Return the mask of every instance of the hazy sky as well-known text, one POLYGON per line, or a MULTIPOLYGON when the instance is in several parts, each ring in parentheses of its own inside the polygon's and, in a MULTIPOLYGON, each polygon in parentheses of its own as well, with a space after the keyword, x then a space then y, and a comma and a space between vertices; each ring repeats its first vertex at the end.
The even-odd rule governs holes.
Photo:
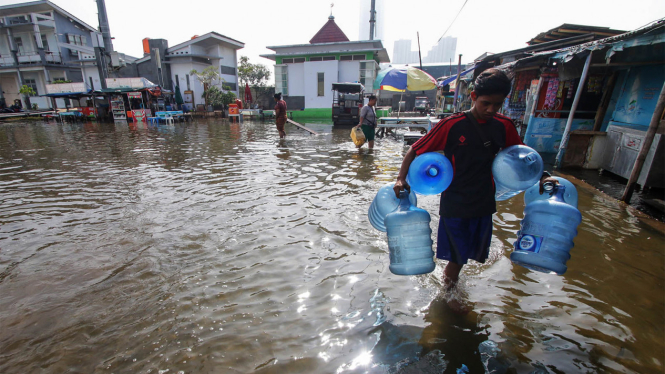
MULTIPOLYGON (((168 39, 170 46, 189 40, 192 36, 214 31, 245 43, 238 55, 247 55, 252 63, 263 63, 272 69, 272 61, 258 56, 272 52, 266 46, 306 44, 327 21, 330 14, 330 4, 334 2, 333 13, 336 22, 350 40, 358 40, 359 3, 366 0, 287 0, 277 1, 255 0, 240 1, 198 0, 105 0, 115 50, 140 58, 143 54, 141 41, 144 37, 168 39)), ((467 63, 485 52, 501 52, 526 46, 526 42, 539 33, 566 23, 608 27, 621 30, 631 30, 665 16, 665 0, 564 0, 552 1, 530 0, 470 0, 446 35, 458 37, 457 54, 463 54, 462 61, 467 63)), ((416 48, 416 32, 420 33, 421 50, 425 54, 449 26, 465 0, 409 0, 375 0, 384 2, 385 12, 384 45, 391 56, 394 40, 413 38, 412 48, 416 48)), ((98 27, 96 0, 51 0, 57 5, 94 27, 98 27)), ((0 6, 25 1, 0 0, 0 6)))

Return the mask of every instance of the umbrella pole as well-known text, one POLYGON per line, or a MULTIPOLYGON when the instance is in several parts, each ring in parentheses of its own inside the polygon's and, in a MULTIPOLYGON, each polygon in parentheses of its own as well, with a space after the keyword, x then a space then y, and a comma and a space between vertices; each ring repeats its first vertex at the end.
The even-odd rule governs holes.
POLYGON ((397 119, 399 119, 401 108, 401 104, 403 92, 401 92, 400 96, 400 100, 398 102, 398 112, 397 119))

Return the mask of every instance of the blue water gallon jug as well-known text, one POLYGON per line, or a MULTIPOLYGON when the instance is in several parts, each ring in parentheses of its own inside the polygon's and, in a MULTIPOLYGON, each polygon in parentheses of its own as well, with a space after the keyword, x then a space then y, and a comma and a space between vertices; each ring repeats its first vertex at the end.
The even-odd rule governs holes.
POLYGON ((525 207, 524 214, 517 240, 514 245, 515 251, 509 256, 512 262, 533 270, 549 273, 564 274, 567 269, 566 263, 570 256, 569 251, 574 246, 573 240, 577 233, 577 228, 582 218, 578 209, 564 201, 566 190, 565 185, 556 185, 548 199, 534 200, 525 207))
MULTIPOLYGON (((563 196, 565 202, 570 205, 576 208, 578 207, 578 194, 576 189, 574 185, 569 181, 564 178, 553 176, 559 183, 565 187, 565 192, 563 196)), ((549 187, 544 185, 545 192, 541 195, 539 192, 539 182, 531 187, 525 191, 524 198, 525 206, 536 200, 542 200, 550 198, 553 186, 549 187)))
MULTIPOLYGON (((385 185, 380 188, 370 206, 368 212, 368 218, 373 227, 380 231, 387 232, 384 221, 386 216, 390 213, 396 210, 400 203, 400 199, 396 197, 393 187, 394 187, 394 182, 385 185)), ((409 200, 412 206, 417 206, 417 199, 415 194, 412 190, 409 195, 409 200)))
POLYGON ((385 217, 385 223, 387 230, 388 242, 390 257, 390 269, 392 273, 400 275, 413 275, 429 273, 434 270, 435 264, 433 259, 434 253, 432 249, 433 242, 431 238, 430 217, 428 212, 411 204, 406 191, 401 191, 400 196, 400 203, 396 210, 385 217))
POLYGON ((424 195, 434 195, 442 193, 451 183, 453 176, 453 168, 451 163, 444 155, 434 152, 427 152, 415 158, 411 164, 407 176, 407 182, 415 192, 424 195))
POLYGON ((495 200, 500 201, 508 199, 527 189, 540 181, 544 168, 543 162, 541 156, 534 150, 528 146, 520 145, 514 145, 500 151, 496 156, 492 165, 492 171, 496 189, 495 200))

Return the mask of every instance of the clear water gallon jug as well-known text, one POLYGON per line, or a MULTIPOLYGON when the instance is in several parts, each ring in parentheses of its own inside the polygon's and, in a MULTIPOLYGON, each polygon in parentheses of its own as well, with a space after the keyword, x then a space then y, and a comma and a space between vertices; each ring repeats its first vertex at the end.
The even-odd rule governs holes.
MULTIPOLYGON (((385 185, 380 188, 370 206, 368 212, 368 218, 373 227, 380 231, 385 232, 387 231, 385 225, 384 220, 387 215, 398 208, 400 200, 397 198, 393 189, 394 185, 394 182, 385 185)), ((417 199, 415 194, 412 190, 409 195, 409 200, 412 206, 417 206, 417 199)))
MULTIPOLYGON (((569 181, 564 178, 553 176, 559 183, 565 187, 565 192, 563 196, 565 202, 570 205, 576 208, 578 207, 578 194, 576 189, 574 185, 569 181)), ((538 182, 525 191, 524 198, 525 206, 536 200, 541 200, 550 198, 550 193, 553 187, 553 186, 550 187, 544 186, 545 192, 541 195, 539 192, 539 182, 538 182)))
POLYGON ((566 190, 565 185, 557 185, 552 189, 551 196, 547 199, 534 200, 525 207, 524 214, 517 240, 514 245, 515 249, 510 258, 512 262, 533 270, 549 273, 564 274, 567 269, 566 262, 571 257, 569 253, 574 244, 573 240, 577 233, 577 228, 582 218, 578 209, 564 201, 566 190))
POLYGON ((447 189, 451 182, 453 177, 453 168, 451 163, 444 155, 434 152, 428 152, 416 157, 411 164, 407 176, 407 182, 416 193, 424 195, 435 195, 440 193, 447 189))
POLYGON ((514 145, 500 151, 496 156, 493 162, 492 169, 493 176, 496 188, 495 200, 500 201, 508 199, 527 189, 540 181, 544 167, 542 159, 540 155, 530 147, 522 145, 514 145))
POLYGON ((385 223, 387 230, 388 242, 390 257, 390 269, 392 273, 400 275, 413 275, 429 273, 434 270, 435 264, 433 259, 434 253, 432 249, 433 242, 431 238, 430 217, 429 212, 411 205, 406 191, 401 191, 400 196, 400 203, 396 210, 385 217, 385 223))

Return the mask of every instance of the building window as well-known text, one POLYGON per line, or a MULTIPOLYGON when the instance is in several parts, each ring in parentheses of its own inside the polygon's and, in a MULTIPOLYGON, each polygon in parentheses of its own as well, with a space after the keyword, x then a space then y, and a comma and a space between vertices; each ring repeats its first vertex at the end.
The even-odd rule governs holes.
POLYGON ((336 56, 317 56, 315 57, 310 57, 309 61, 328 61, 337 59, 334 57, 336 56))
POLYGON ((349 61, 353 60, 355 61, 366 60, 366 56, 364 55, 347 55, 343 56, 340 56, 340 60, 343 61, 349 61))
POLYGON ((237 89, 237 85, 236 83, 224 82, 222 84, 223 89, 224 88, 228 88, 228 90, 233 91, 234 91, 237 89))
POLYGON ((275 65, 275 93, 281 93, 286 96, 288 95, 288 67, 285 65, 275 65))
POLYGON ((44 50, 48 52, 50 50, 48 42, 47 37, 45 34, 41 34, 41 39, 44 50))
POLYGON ((317 75, 317 96, 325 96, 324 87, 324 73, 322 72, 318 72, 317 75))
POLYGON ((23 45, 21 37, 14 37, 14 43, 18 53, 22 54, 24 51, 23 45))
POLYGON ((353 57, 352 55, 343 55, 345 56, 340 56, 340 61, 350 61, 354 58, 353 57))
POLYGON ((175 78, 176 86, 179 86, 180 85, 179 80, 179 78, 177 74, 176 73, 175 78))
POLYGON ((301 58, 286 58, 282 59, 282 63, 284 64, 295 63, 303 63, 305 62, 305 58, 303 57, 301 58))
POLYGON ((372 60, 368 61, 361 61, 359 64, 359 77, 358 81, 365 87, 365 93, 372 93, 373 89, 374 81, 377 68, 377 63, 372 60))
POLYGON ((38 95, 36 80, 34 79, 24 79, 23 82, 24 85, 29 87, 33 89, 35 93, 34 95, 30 95, 33 97, 38 95))
MULTIPOLYGON (((87 44, 87 38, 84 36, 72 34, 67 34, 67 40, 69 44, 83 46, 87 44)), ((75 49, 70 49, 70 54, 73 55, 78 55, 78 53, 75 49)))
POLYGON ((186 86, 188 91, 191 90, 190 85, 190 79, 189 74, 186 74, 186 86))
POLYGON ((236 69, 233 67, 221 66, 221 74, 231 75, 235 75, 236 73, 236 69))

